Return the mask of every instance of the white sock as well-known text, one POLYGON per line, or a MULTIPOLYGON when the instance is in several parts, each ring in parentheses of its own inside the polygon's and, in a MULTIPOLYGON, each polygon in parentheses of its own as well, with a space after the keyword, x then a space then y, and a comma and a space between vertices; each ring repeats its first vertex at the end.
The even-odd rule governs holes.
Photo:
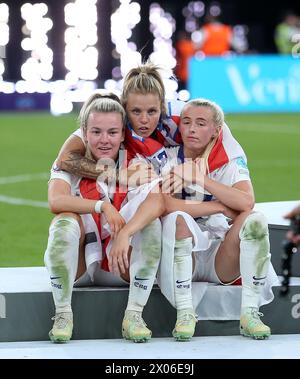
POLYGON ((73 286, 75 280, 78 264, 80 231, 80 227, 78 223, 74 218, 65 216, 54 221, 50 227, 47 249, 44 257, 44 261, 50 275, 53 297, 56 309, 56 313, 65 312, 72 312, 71 305, 71 301, 73 286))
POLYGON ((130 269, 130 286, 127 310, 131 310, 141 312, 146 304, 150 295, 157 272, 161 256, 161 223, 159 219, 156 219, 141 231, 141 247, 140 251, 134 249, 131 256, 130 269))
POLYGON ((253 212, 246 219, 239 233, 240 241, 240 269, 242 281, 242 309, 249 307, 259 308, 260 295, 265 284, 270 262, 270 248, 268 228, 268 223, 264 215, 258 212, 253 212))
POLYGON ((180 310, 187 309, 193 309, 191 284, 192 276, 192 236, 184 239, 175 241, 174 260, 174 277, 175 299, 176 308, 178 313, 180 313, 180 310))

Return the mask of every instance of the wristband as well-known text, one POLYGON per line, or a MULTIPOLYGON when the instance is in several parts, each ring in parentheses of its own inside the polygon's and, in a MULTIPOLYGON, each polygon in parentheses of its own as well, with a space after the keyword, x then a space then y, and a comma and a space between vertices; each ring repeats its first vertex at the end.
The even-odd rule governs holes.
POLYGON ((101 213, 103 203, 105 202, 100 200, 96 202, 94 209, 96 213, 101 213))

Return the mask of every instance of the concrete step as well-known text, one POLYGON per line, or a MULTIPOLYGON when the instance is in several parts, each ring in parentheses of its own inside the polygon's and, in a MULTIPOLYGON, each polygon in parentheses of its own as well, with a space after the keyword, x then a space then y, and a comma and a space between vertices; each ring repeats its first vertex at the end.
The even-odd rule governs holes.
MULTIPOLYGON (((17 341, 43 341, 48 339, 48 332, 52 326, 51 318, 54 314, 53 300, 47 272, 44 267, 32 267, 30 268, 0 268, 0 342, 17 341)), ((97 287, 75 288, 73 292, 72 304, 74 315, 74 339, 98 339, 121 338, 121 324, 128 297, 128 287, 115 288, 97 287)), ((197 324, 195 336, 235 335, 239 333, 239 319, 241 296, 241 286, 230 286, 208 285, 197 310, 200 320, 197 324)), ((289 294, 285 297, 280 297, 280 287, 274 287, 275 300, 270 304, 260 308, 265 315, 264 320, 271 328, 273 333, 280 334, 299 333, 300 303, 300 260, 298 253, 293 258, 293 276, 298 277, 292 280, 289 294)), ((272 262, 277 274, 281 275, 281 256, 282 252, 281 243, 288 229, 288 222, 281 216, 295 206, 298 202, 291 202, 258 204, 255 208, 263 211, 267 216, 269 223, 272 257, 272 262)), ((155 287, 152 292, 144 313, 144 318, 153 332, 153 337, 169 337, 175 324, 176 312, 160 292, 159 288, 155 287)), ((196 294, 200 296, 204 283, 192 283, 196 294)))
MULTIPOLYGON (((0 284, 2 291, 0 298, 0 342, 46 340, 52 325, 51 317, 54 313, 53 301, 46 270, 42 267, 28 268, 0 269, 0 284)), ((89 287, 87 288, 75 288, 73 293, 72 304, 74 315, 74 339, 94 339, 121 338, 121 324, 128 297, 128 287, 119 288, 89 287)), ((239 333, 238 324, 241 294, 241 286, 229 286, 209 285, 197 310, 200 320, 197 325, 195 336, 228 335, 235 335, 239 333), (231 316, 224 312, 223 306, 228 303, 234 303, 231 316), (224 321, 224 314, 228 315, 224 321), (215 315, 210 317, 210 313, 215 315)), ((279 296, 280 287, 274 287, 275 300, 270 304, 260 308, 265 315, 264 320, 271 326, 273 333, 280 334, 299 333, 300 301, 300 278, 292 280, 289 294, 285 299, 279 296)), ((144 319, 151 329, 154 337, 166 337, 170 336, 175 323, 176 313, 155 285, 144 313, 144 319)))

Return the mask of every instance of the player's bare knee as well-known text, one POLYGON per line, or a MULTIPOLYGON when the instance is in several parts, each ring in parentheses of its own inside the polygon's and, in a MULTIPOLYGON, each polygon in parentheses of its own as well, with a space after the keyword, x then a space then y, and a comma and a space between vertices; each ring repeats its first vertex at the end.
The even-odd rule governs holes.
POLYGON ((177 216, 176 221, 176 236, 175 236, 177 240, 186 239, 184 238, 192 237, 192 234, 186 223, 185 219, 181 216, 177 216))
POLYGON ((165 202, 163 194, 160 192, 156 192, 158 193, 152 193, 150 194, 153 198, 155 206, 158 210, 160 215, 164 213, 166 208, 165 206, 165 202))

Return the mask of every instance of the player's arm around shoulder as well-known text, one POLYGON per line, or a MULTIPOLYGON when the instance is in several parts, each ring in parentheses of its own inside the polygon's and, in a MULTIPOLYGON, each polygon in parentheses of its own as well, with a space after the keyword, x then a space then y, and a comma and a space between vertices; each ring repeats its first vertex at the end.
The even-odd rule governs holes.
POLYGON ((71 134, 64 143, 61 148, 58 155, 57 160, 57 164, 59 168, 67 171, 66 168, 68 164, 68 162, 72 156, 73 152, 79 154, 82 158, 85 154, 86 148, 84 143, 81 137, 80 136, 75 134, 71 134))
POLYGON ((75 175, 92 179, 97 179, 98 176, 103 173, 104 168, 98 165, 91 159, 85 157, 86 147, 83 140, 78 133, 70 135, 61 148, 56 161, 57 165, 60 169, 68 172, 75 175))

